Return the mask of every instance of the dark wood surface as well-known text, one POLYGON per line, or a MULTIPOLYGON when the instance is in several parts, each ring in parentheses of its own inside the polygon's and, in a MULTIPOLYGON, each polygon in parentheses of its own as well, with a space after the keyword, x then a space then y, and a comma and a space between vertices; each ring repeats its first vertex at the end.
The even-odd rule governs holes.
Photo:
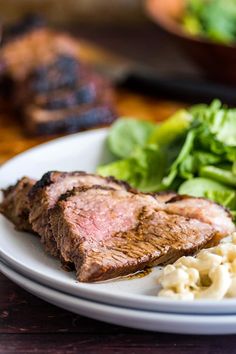
MULTIPOLYGON (((228 354, 236 353, 236 336, 189 336, 157 333, 137 330, 111 325, 76 315, 51 305, 28 293, 0 274, 0 354, 56 353, 60 354, 85 353, 141 353, 180 354, 184 353, 201 354, 228 354)), ((81 36, 103 47, 157 68, 162 75, 172 73, 198 75, 196 69, 184 58, 175 45, 163 33, 159 33, 153 25, 142 28, 126 30, 116 27, 110 31, 104 28, 96 29, 81 28, 79 32, 81 36)), ((160 120, 164 119, 178 108, 183 106, 183 103, 166 101, 136 95, 130 92, 118 91, 116 97, 118 110, 121 115, 131 115, 146 119, 160 120)), ((42 142, 48 140, 43 138, 36 139, 27 137, 24 133, 21 126, 11 117, 5 114, 0 114, 0 164, 16 154, 42 142)))
POLYGON ((126 353, 131 354, 135 353, 182 354, 186 353, 197 354, 231 354, 236 352, 236 336, 190 336, 158 333, 131 329, 108 324, 82 317, 58 308, 43 301, 28 293, 10 281, 5 276, 0 275, 0 352, 2 354, 16 354, 20 353, 24 354, 33 353, 51 354, 98 353, 126 353))

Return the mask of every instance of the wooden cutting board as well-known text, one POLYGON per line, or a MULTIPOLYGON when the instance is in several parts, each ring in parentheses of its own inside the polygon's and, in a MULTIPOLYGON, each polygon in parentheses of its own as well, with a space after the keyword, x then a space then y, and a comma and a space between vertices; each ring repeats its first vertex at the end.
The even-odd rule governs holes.
MULTIPOLYGON (((126 116, 149 120, 158 121, 165 119, 179 108, 183 106, 183 104, 171 101, 166 101, 135 94, 129 91, 121 90, 116 90, 115 94, 115 98, 117 110, 120 116, 126 116)), ((17 154, 23 152, 31 147, 58 137, 59 136, 41 137, 31 137, 26 134, 22 126, 17 119, 17 118, 8 113, 0 113, 0 165, 17 154)), ((113 57, 112 55, 87 42, 81 42, 81 57, 92 64, 101 62, 105 63, 110 61, 113 57)), ((11 102, 5 103, 10 106, 11 102)))

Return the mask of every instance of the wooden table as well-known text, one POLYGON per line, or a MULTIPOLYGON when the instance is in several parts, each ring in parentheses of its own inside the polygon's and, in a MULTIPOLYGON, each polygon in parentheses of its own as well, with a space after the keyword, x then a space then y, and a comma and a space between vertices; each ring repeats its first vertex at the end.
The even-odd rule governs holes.
MULTIPOLYGON (((29 294, 0 274, 0 354, 37 353, 47 354, 58 353, 64 354, 81 353, 156 353, 165 354, 180 353, 203 354, 236 353, 236 336, 193 336, 173 335, 134 330, 103 323, 70 313, 47 303, 29 294)), ((185 59, 181 57, 165 36, 157 32, 153 25, 147 28, 131 30, 125 33, 126 41, 124 42, 124 30, 118 28, 113 31, 96 30, 84 28, 80 30, 82 36, 110 49, 116 49, 121 54, 137 58, 153 66, 157 66, 163 72, 171 71, 173 59, 180 71, 184 69, 190 72, 195 72, 189 63, 185 65, 185 59), (162 50, 162 58, 151 44, 157 37, 162 50), (149 50, 144 50, 146 46, 149 50)), ((165 119, 178 108, 183 106, 183 103, 172 102, 137 95, 130 92, 117 91, 116 96, 118 110, 121 115, 135 116, 146 119, 159 120, 165 119)), ((16 154, 49 139, 27 137, 15 119, 7 114, 0 114, 0 164, 16 154)))

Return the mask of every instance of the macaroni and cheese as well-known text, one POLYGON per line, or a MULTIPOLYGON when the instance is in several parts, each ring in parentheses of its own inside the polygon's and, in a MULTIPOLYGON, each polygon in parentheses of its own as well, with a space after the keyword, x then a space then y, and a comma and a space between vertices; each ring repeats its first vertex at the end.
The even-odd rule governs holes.
POLYGON ((159 283, 162 287, 157 296, 168 297, 176 299, 215 299, 219 300, 228 297, 236 297, 236 232, 231 237, 217 246, 207 249, 202 250, 194 257, 189 256, 180 258, 172 265, 167 265, 163 270, 158 280, 159 283))

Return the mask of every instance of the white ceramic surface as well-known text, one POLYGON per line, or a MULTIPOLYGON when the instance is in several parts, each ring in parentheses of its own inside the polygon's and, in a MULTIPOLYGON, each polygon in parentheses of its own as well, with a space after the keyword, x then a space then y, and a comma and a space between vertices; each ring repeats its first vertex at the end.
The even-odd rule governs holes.
POLYGON ((7 266, 0 262, 0 271, 13 281, 30 292, 46 301, 80 315, 107 322, 128 327, 154 331, 174 333, 185 334, 236 334, 236 315, 220 315, 216 316, 210 315, 200 315, 165 313, 137 310, 103 304, 96 302, 87 300, 60 292, 51 288, 42 285, 27 278, 11 269, 7 266))
MULTIPOLYGON (((131 308, 168 312, 205 314, 210 313, 236 313, 236 299, 229 299, 222 301, 177 301, 158 298, 156 294, 158 289, 157 284, 158 268, 154 269, 150 274, 142 278, 126 279, 118 279, 106 282, 94 284, 78 283, 73 272, 69 273, 62 270, 58 261, 45 253, 37 237, 26 233, 15 231, 13 225, 0 215, 0 258, 9 265, 26 276, 45 285, 69 294, 100 302, 131 308)), ((16 180, 24 175, 40 178, 44 172, 55 169, 68 171, 75 170, 95 171, 97 165, 108 158, 105 147, 106 129, 102 129, 68 136, 37 147, 15 157, 0 168, 0 188, 16 182, 16 180)))

